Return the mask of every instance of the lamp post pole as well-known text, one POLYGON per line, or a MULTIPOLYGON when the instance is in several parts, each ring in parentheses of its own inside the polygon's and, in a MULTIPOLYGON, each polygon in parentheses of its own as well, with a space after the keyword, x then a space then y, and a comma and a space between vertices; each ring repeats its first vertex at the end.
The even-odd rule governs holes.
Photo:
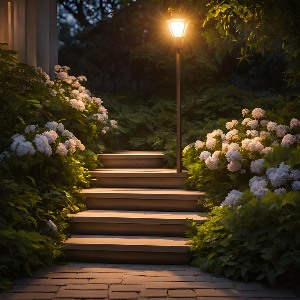
POLYGON ((168 21, 169 27, 171 34, 174 38, 174 47, 176 51, 176 109, 177 113, 176 120, 176 163, 177 173, 182 173, 182 154, 181 147, 182 149, 181 132, 181 104, 180 81, 180 56, 183 45, 183 38, 185 35, 189 22, 187 19, 172 19, 168 21))
POLYGON ((176 121, 177 135, 176 139, 177 143, 176 150, 176 161, 177 173, 181 173, 182 171, 182 154, 181 147, 182 149, 181 134, 181 102, 180 81, 180 57, 181 49, 176 49, 176 108, 177 114, 176 121))

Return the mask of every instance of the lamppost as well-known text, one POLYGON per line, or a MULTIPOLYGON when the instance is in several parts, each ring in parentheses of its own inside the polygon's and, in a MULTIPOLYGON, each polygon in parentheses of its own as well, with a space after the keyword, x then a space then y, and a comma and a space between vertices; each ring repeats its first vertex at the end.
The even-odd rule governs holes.
POLYGON ((180 84, 180 54, 183 47, 183 38, 185 35, 189 22, 189 20, 185 19, 172 19, 168 21, 169 27, 171 33, 174 38, 174 47, 176 51, 176 109, 177 113, 176 122, 177 131, 176 136, 177 136, 176 157, 176 163, 177 173, 182 173, 182 154, 181 147, 182 149, 181 142, 181 107, 180 84))

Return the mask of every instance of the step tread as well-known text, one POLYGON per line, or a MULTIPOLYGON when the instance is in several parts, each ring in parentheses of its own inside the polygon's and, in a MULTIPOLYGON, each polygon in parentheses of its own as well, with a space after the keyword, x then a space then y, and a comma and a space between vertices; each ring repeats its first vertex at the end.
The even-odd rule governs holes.
POLYGON ((102 175, 113 177, 137 177, 135 176, 144 177, 153 177, 151 176, 160 177, 167 177, 171 176, 173 177, 184 178, 188 175, 187 171, 182 171, 184 172, 178 174, 176 169, 154 168, 102 168, 99 168, 89 172, 93 175, 102 175))
POLYGON ((141 236, 121 236, 99 235, 74 235, 63 243, 68 249, 91 250, 100 250, 123 251, 142 251, 165 252, 170 252, 168 251, 184 253, 188 252, 189 247, 187 244, 188 239, 179 237, 161 237, 147 236, 149 237, 141 236))
POLYGON ((74 222, 105 222, 109 221, 115 223, 133 222, 137 222, 155 224, 176 224, 181 223, 186 224, 187 219, 192 219, 199 222, 203 222, 206 218, 206 213, 200 214, 193 212, 167 212, 145 211, 134 211, 112 210, 88 210, 80 212, 76 214, 69 215, 74 222))
POLYGON ((108 153, 98 154, 98 157, 119 159, 123 159, 128 158, 128 159, 139 158, 164 158, 164 153, 159 151, 117 151, 113 153, 108 153))
POLYGON ((194 200, 204 195, 204 192, 195 191, 191 191, 179 189, 171 189, 137 188, 101 188, 93 188, 83 189, 81 192, 87 196, 105 195, 106 197, 113 198, 117 196, 124 198, 130 198, 134 197, 150 199, 153 198, 162 197, 166 199, 170 199, 177 198, 181 199, 182 198, 194 200))

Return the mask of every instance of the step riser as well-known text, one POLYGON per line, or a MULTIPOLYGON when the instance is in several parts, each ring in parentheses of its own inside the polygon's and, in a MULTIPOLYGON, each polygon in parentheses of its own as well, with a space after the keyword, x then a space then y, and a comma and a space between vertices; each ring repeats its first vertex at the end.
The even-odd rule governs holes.
POLYGON ((136 211, 143 210, 159 211, 180 212, 199 212, 201 208, 197 203, 196 199, 192 201, 190 200, 183 200, 161 199, 122 199, 108 198, 110 199, 102 198, 86 198, 85 203, 88 209, 96 210, 94 209, 103 210, 107 209, 110 210, 132 210, 136 211))
POLYGON ((110 263, 131 264, 160 264, 164 265, 168 264, 173 265, 183 265, 190 264, 191 260, 191 255, 188 253, 159 252, 149 252, 127 251, 119 251, 79 250, 67 250, 67 254, 69 261, 92 262, 110 263))
POLYGON ((132 160, 124 159, 125 160, 117 159, 119 160, 113 159, 109 159, 105 158, 105 159, 100 157, 99 159, 105 168, 163 168, 164 166, 164 160, 162 159, 134 159, 136 160, 130 159, 132 160))
POLYGON ((92 181, 93 187, 108 187, 112 188, 116 187, 125 188, 151 188, 172 189, 180 189, 184 188, 184 184, 185 180, 184 178, 170 178, 166 177, 158 178, 136 177, 107 177, 103 176, 92 181))
POLYGON ((100 235, 121 235, 144 236, 164 236, 185 237, 188 229, 187 225, 181 224, 144 224, 140 223, 132 224, 128 223, 124 224, 120 223, 112 223, 108 222, 104 223, 88 222, 79 222, 77 223, 72 223, 70 229, 72 234, 83 234, 89 235, 93 234, 100 235))

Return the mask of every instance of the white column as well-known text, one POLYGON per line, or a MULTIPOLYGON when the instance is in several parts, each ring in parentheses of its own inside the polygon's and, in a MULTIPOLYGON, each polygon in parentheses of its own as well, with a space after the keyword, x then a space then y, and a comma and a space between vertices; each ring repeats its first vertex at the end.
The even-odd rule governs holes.
POLYGON ((0 43, 8 43, 8 5, 7 1, 1 0, 0 1, 0 43))
POLYGON ((14 27, 14 49, 19 53, 18 56, 19 60, 23 62, 27 62, 27 58, 26 39, 27 38, 26 31, 26 5, 25 0, 18 0, 14 10, 15 10, 14 27))
POLYGON ((26 57, 26 63, 33 66, 37 66, 37 12, 37 3, 35 3, 39 0, 26 0, 26 22, 25 20, 26 26, 26 46, 25 44, 27 56, 26 57))

